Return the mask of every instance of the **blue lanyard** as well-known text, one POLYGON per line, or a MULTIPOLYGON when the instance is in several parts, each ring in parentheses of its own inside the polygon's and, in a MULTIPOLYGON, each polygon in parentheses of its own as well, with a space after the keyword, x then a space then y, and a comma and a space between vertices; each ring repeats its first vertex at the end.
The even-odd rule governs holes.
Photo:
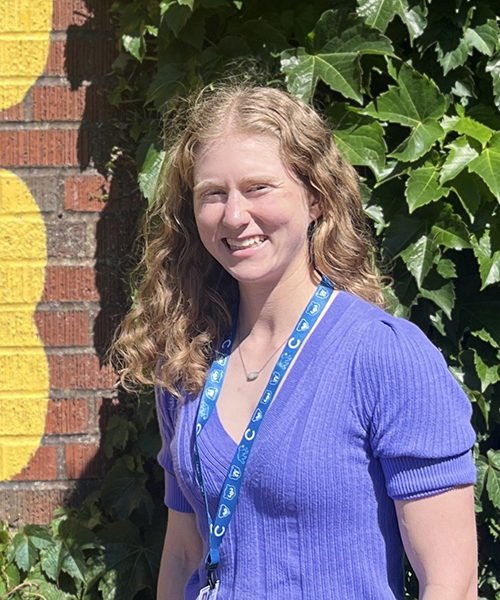
POLYGON ((230 465, 222 490, 214 521, 210 514, 198 447, 198 439, 214 409, 222 387, 235 334, 235 327, 219 348, 217 359, 213 361, 202 394, 197 414, 193 456, 193 460, 198 484, 204 498, 209 528, 209 550, 205 559, 208 581, 212 588, 215 584, 215 573, 220 557, 219 548, 235 510, 248 458, 260 426, 282 380, 307 335, 318 319, 326 305, 333 291, 333 285, 323 277, 314 294, 301 316, 275 366, 270 378, 240 442, 230 465))

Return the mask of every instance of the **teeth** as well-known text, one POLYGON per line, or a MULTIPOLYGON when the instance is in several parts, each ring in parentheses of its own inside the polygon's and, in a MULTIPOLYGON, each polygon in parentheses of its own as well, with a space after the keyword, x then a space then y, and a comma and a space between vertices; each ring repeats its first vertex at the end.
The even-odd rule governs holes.
POLYGON ((226 238, 226 241, 231 250, 235 250, 245 248, 255 247, 260 245, 267 239, 266 236, 254 236, 242 240, 238 240, 226 238))

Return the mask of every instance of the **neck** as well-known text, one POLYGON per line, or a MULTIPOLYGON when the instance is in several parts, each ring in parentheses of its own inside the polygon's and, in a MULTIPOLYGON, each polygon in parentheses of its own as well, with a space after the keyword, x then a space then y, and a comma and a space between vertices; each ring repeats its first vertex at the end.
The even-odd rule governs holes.
POLYGON ((239 336, 240 340, 247 338, 257 338, 262 342, 267 341, 271 342, 276 339, 281 339, 287 336, 295 325, 299 317, 317 286, 320 280, 320 275, 311 269, 300 278, 296 277, 285 277, 270 289, 260 285, 249 285, 239 284, 240 298, 238 320, 239 336))

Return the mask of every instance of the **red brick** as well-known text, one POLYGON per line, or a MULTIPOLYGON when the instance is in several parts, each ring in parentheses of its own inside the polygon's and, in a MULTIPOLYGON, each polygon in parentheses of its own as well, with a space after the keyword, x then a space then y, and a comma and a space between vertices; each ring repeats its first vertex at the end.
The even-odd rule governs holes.
POLYGON ((112 389, 118 379, 111 365, 101 366, 100 361, 98 356, 91 354, 73 354, 71 355, 48 355, 50 378, 50 385, 52 389, 80 389, 84 390, 101 389, 112 389))
POLYGON ((52 519, 55 509, 61 506, 79 506, 84 499, 99 483, 95 481, 80 482, 77 484, 68 482, 62 489, 46 488, 51 484, 45 483, 39 487, 28 489, 0 489, 0 519, 5 520, 17 526, 22 523, 48 525, 52 519))
POLYGON ((66 471, 66 477, 69 479, 87 479, 103 477, 106 471, 106 463, 101 448, 96 444, 67 444, 65 447, 66 471))
POLYGON ((73 91, 69 86, 40 86, 34 87, 32 92, 33 100, 33 121, 79 121, 83 119, 87 121, 105 120, 111 117, 111 106, 106 98, 111 88, 106 87, 88 86, 83 86, 73 91))
POLYGON ((5 167, 40 166, 75 166, 79 164, 78 154, 88 155, 88 131, 80 132, 76 130, 52 130, 0 130, 0 164, 5 167))
POLYGON ((45 287, 42 301, 99 301, 100 295, 96 287, 96 271, 90 267, 78 266, 48 266, 46 270, 45 287))
POLYGON ((0 111, 0 122, 12 122, 23 121, 25 118, 24 103, 22 102, 2 111, 0 111))
POLYGON ((57 478, 57 470, 56 447, 52 446, 39 446, 26 467, 17 475, 13 477, 13 480, 20 481, 32 481, 53 480, 57 478))
POLYGON ((88 433, 88 423, 89 419, 88 404, 86 399, 51 399, 49 403, 46 421, 45 433, 50 435, 79 434, 88 433))
POLYGON ((51 42, 44 75, 53 76, 66 76, 74 80, 82 80, 105 76, 111 74, 111 66, 117 55, 114 39, 103 39, 92 34, 84 37, 68 37, 67 41, 55 40, 51 42))
POLYGON ((79 311, 42 311, 35 313, 35 321, 39 331, 40 335, 45 346, 88 346, 90 342, 89 315, 87 312, 79 311))
POLYGON ((101 0, 98 2, 94 2, 92 10, 87 7, 85 0, 54 0, 53 7, 52 31, 63 31, 67 30, 69 26, 76 26, 82 29, 92 29, 105 30, 110 29, 112 17, 109 12, 110 0, 101 0))
MULTIPOLYGON (((111 183, 107 179, 97 173, 96 175, 87 175, 67 177, 65 180, 65 192, 64 205, 66 210, 75 211, 84 211, 88 212, 101 211, 105 208, 109 210, 116 210, 118 204, 115 198, 106 202, 101 199, 104 194, 109 194, 111 187, 111 183)), ((117 186, 112 186, 115 191, 117 186)), ((116 197, 116 193, 112 194, 116 197)))

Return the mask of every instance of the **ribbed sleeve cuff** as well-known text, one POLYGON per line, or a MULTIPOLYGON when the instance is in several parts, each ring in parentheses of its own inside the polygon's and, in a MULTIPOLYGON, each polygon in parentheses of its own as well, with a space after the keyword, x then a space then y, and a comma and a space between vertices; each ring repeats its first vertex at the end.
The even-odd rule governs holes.
POLYGON ((477 474, 471 452, 470 451, 450 458, 431 459, 410 457, 380 458, 385 477, 387 493, 393 500, 406 500, 419 498, 446 491, 458 485, 475 484, 477 474))
POLYGON ((164 500, 167 507, 180 512, 189 513, 195 512, 184 496, 180 488, 174 475, 168 472, 165 472, 165 495, 164 500))

